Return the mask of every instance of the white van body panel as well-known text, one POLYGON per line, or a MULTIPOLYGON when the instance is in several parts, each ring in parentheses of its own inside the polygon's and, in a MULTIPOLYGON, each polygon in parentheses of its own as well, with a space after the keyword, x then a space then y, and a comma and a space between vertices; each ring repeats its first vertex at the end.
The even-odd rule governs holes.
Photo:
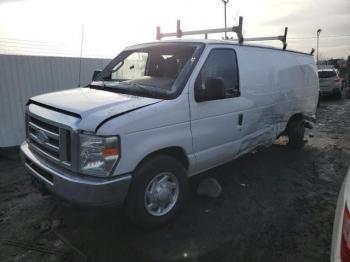
POLYGON ((223 45, 210 45, 205 49, 201 58, 196 68, 193 73, 188 85, 191 117, 191 126, 193 138, 193 144, 197 162, 193 173, 198 173, 231 160, 239 151, 242 138, 246 133, 246 129, 238 124, 239 113, 240 114, 252 108, 254 101, 250 100, 243 96, 224 99, 199 102, 195 102, 194 87, 196 79, 211 50, 216 48, 233 49, 231 46, 223 45))
POLYGON ((303 55, 271 49, 255 47, 218 45, 210 45, 206 49, 191 78, 189 85, 191 116, 194 149, 197 160, 195 172, 199 172, 233 159, 259 146, 272 144, 275 139, 285 128, 290 117, 297 113, 303 113, 307 115, 313 115, 317 106, 318 82, 316 68, 312 57, 303 55), (232 98, 197 103, 194 98, 194 82, 206 58, 211 50, 216 48, 230 48, 236 51, 239 68, 239 81, 241 96, 232 98), (238 125, 238 117, 241 113, 243 117, 243 125, 238 125))

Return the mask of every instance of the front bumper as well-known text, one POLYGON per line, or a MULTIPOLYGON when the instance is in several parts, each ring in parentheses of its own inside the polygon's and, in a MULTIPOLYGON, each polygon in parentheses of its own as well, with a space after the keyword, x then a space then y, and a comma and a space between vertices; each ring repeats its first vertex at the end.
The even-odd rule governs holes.
POLYGON ((24 142, 20 148, 22 158, 26 169, 31 176, 32 176, 50 192, 72 203, 84 206, 95 206, 118 205, 122 204, 125 200, 132 177, 131 175, 126 175, 110 178, 95 178, 76 174, 54 165, 34 154, 30 149, 27 142, 24 142))
POLYGON ((333 88, 320 88, 320 94, 323 95, 335 95, 341 93, 341 89, 340 87, 337 87, 333 88))

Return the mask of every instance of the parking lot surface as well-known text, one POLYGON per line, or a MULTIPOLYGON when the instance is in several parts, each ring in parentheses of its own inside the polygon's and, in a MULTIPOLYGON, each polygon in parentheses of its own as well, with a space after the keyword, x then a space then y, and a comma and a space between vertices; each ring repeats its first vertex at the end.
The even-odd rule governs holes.
POLYGON ((52 196, 43 196, 33 187, 19 160, 14 157, 0 157, 0 261, 217 261, 329 261, 332 226, 338 192, 350 161, 350 100, 335 100, 323 99, 317 113, 317 122, 313 130, 307 132, 305 137, 308 141, 302 151, 292 150, 280 144, 248 154, 234 161, 209 171, 191 180, 192 189, 185 208, 178 217, 168 225, 154 231, 145 231, 136 228, 125 219, 122 209, 82 209, 68 205, 52 196), (214 199, 196 196, 195 189, 200 179, 207 176, 215 177, 221 184, 223 189, 220 197, 214 199))

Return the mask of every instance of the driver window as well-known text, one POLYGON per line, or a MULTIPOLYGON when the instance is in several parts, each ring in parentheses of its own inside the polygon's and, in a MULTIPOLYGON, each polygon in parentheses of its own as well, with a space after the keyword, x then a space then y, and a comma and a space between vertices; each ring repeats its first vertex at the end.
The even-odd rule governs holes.
POLYGON ((213 77, 218 78, 222 78, 224 83, 225 91, 225 98, 235 97, 239 96, 238 68, 237 63, 235 51, 231 49, 213 49, 208 56, 196 80, 195 87, 195 94, 201 91, 206 79, 213 77))

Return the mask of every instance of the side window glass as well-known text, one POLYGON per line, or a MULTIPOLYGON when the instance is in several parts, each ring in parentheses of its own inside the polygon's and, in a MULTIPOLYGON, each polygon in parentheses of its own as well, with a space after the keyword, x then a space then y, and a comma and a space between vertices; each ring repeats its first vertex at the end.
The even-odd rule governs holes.
POLYGON ((114 67, 111 79, 116 80, 127 80, 139 78, 144 76, 145 74, 146 65, 148 57, 148 53, 138 52, 136 52, 131 54, 121 62, 114 67))
POLYGON ((231 49, 213 49, 208 56, 196 80, 195 85, 195 95, 203 90, 206 79, 215 78, 220 78, 222 79, 225 91, 225 98, 236 97, 240 95, 239 88, 238 69, 235 51, 231 49))

